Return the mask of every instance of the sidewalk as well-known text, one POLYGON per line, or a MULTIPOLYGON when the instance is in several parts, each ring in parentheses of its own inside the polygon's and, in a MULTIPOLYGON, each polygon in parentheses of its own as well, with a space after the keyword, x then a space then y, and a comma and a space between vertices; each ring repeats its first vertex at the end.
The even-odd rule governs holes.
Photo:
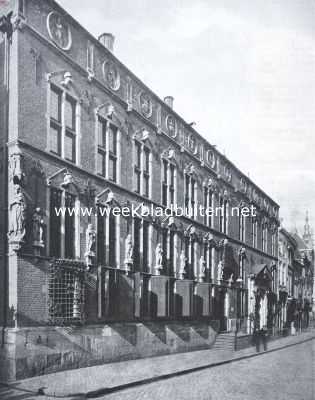
MULTIPOLYGON (((135 386, 146 383, 207 368, 258 355, 254 347, 250 347, 239 351, 226 351, 204 350, 150 358, 120 362, 66 371, 56 373, 27 379, 15 382, 9 386, 20 390, 33 392, 34 394, 39 392, 47 396, 91 398, 100 395, 120 390, 124 388, 135 386)), ((273 351, 308 340, 315 339, 315 330, 297 335, 273 340, 268 343, 268 352, 273 351)))

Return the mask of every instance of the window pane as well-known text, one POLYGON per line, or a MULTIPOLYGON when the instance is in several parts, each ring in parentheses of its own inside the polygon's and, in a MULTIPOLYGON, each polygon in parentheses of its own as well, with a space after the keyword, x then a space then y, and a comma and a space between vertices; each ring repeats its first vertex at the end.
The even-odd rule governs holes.
POLYGON ((167 184, 166 186, 163 182, 162 187, 162 205, 167 206, 167 184))
POLYGON ((106 172, 105 163, 105 153, 99 151, 97 157, 97 173, 100 175, 105 176, 106 172))
POLYGON ((149 176, 144 176, 144 191, 143 195, 147 197, 149 197, 149 176))
POLYGON ((140 177, 141 175, 139 171, 135 170, 135 189, 137 193, 140 193, 140 177))
POLYGON ((150 151, 147 149, 145 149, 144 152, 144 171, 148 173, 149 173, 149 161, 150 151))
POLYGON ((173 188, 174 187, 175 179, 175 167, 172 165, 170 165, 170 184, 173 188))
POLYGON ((54 88, 51 88, 50 105, 50 114, 51 118, 54 118, 55 120, 60 122, 61 120, 61 92, 54 88))
POLYGON ((65 139, 65 147, 64 152, 65 150, 65 158, 70 161, 75 162, 75 136, 68 132, 66 132, 65 139))
MULTIPOLYGON (((65 219, 65 258, 74 258, 75 256, 75 216, 74 214, 70 216, 70 214, 66 212, 65 219)), ((75 196, 72 195, 68 193, 66 193, 65 202, 65 206, 70 208, 71 209, 75 207, 75 196)))
POLYGON ((104 148, 106 148, 106 122, 102 120, 99 120, 98 135, 98 145, 104 148))
POLYGON ((58 127, 54 125, 51 125, 50 129, 49 142, 50 142, 49 145, 50 151, 51 151, 59 155, 61 155, 61 129, 58 127))
POLYGON ((56 189, 51 189, 50 196, 50 256, 59 258, 61 255, 61 216, 57 216, 55 208, 61 208, 61 191, 56 189))
POLYGON ((109 131, 109 151, 116 155, 117 153, 117 129, 111 125, 110 124, 109 131))
POLYGON ((75 106, 76 104, 74 100, 69 97, 67 97, 65 103, 65 123, 66 127, 70 128, 71 130, 75 131, 76 127, 75 126, 75 106))
POLYGON ((112 158, 109 158, 109 174, 108 178, 113 181, 115 182, 116 180, 116 159, 112 158))
POLYGON ((167 161, 163 160, 163 182, 166 183, 167 183, 167 161))
POLYGON ((140 144, 136 142, 135 145, 136 159, 135 163, 136 161, 136 166, 139 168, 141 168, 141 146, 140 144))

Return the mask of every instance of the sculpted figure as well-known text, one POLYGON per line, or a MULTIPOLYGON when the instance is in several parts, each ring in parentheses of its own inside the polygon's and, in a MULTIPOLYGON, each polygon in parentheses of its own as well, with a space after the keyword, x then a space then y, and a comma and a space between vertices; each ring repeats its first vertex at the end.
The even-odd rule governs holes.
POLYGON ((161 243, 158 243, 156 249, 155 253, 156 259, 156 269, 158 273, 162 268, 163 270, 163 251, 161 243))
POLYGON ((206 275, 206 273, 205 275, 206 269, 206 264, 204 256, 201 256, 199 260, 199 278, 200 282, 201 280, 202 282, 206 275))
POLYGON ((14 188, 15 193, 12 201, 10 205, 10 211, 9 232, 9 236, 11 240, 18 241, 23 241, 26 233, 25 229, 26 211, 26 204, 24 196, 19 185, 15 185, 14 188))
POLYGON ((221 281, 223 280, 224 268, 222 260, 220 260, 218 266, 218 280, 221 281))
POLYGON ((183 249, 180 254, 180 267, 179 271, 180 279, 184 279, 184 277, 186 272, 185 267, 186 269, 186 264, 187 258, 186 258, 184 249, 183 249))
POLYGON ((128 264, 133 262, 133 247, 132 238, 131 234, 128 234, 125 241, 125 263, 129 263, 128 264))
POLYGON ((42 246, 44 245, 44 221, 41 214, 41 210, 38 206, 33 214, 32 223, 33 243, 42 246))
POLYGON ((94 229, 93 228, 92 224, 89 224, 86 233, 86 254, 90 256, 95 256, 96 237, 96 234, 94 229))

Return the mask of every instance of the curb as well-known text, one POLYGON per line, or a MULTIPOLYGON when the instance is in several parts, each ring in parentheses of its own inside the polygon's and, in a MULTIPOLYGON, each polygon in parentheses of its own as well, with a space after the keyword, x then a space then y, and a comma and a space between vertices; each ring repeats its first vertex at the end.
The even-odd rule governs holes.
MULTIPOLYGON (((256 353, 251 354, 238 357, 232 359, 224 360, 200 366, 175 372, 141 380, 132 382, 125 384, 109 388, 104 388, 93 391, 88 392, 85 394, 85 398, 95 398, 99 397, 103 395, 109 394, 121 391, 131 388, 152 383, 155 382, 165 380, 184 375, 208 369, 246 359, 257 357, 264 354, 270 353, 304 343, 315 339, 315 334, 313 337, 294 343, 286 345, 262 352, 256 353)), ((69 396, 77 396, 80 394, 74 394, 69 396)))
POLYGON ((50 394, 44 390, 47 388, 39 388, 35 391, 19 388, 14 385, 0 382, 0 385, 6 387, 30 394, 34 394, 36 396, 43 395, 48 397, 64 399, 69 398, 88 399, 96 398, 105 395, 114 393, 160 381, 166 380, 177 377, 224 365, 239 361, 256 357, 288 348, 311 341, 315 339, 315 334, 312 337, 293 343, 281 346, 266 351, 255 353, 257 352, 233 358, 215 362, 166 374, 164 374, 131 382, 124 384, 111 387, 106 387, 83 393, 72 393, 61 395, 50 394))

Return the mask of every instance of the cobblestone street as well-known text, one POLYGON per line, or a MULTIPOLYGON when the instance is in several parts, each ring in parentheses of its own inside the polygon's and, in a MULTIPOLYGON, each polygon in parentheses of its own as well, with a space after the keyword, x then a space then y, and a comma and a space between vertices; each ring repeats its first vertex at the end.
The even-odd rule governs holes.
POLYGON ((314 400, 315 341, 309 342, 247 360, 240 361, 184 376, 143 386, 111 395, 102 397, 107 400, 138 400, 143 399, 158 400, 162 399, 183 400, 190 400, 194 399, 203 400, 260 400, 264 399, 273 400, 314 400))

